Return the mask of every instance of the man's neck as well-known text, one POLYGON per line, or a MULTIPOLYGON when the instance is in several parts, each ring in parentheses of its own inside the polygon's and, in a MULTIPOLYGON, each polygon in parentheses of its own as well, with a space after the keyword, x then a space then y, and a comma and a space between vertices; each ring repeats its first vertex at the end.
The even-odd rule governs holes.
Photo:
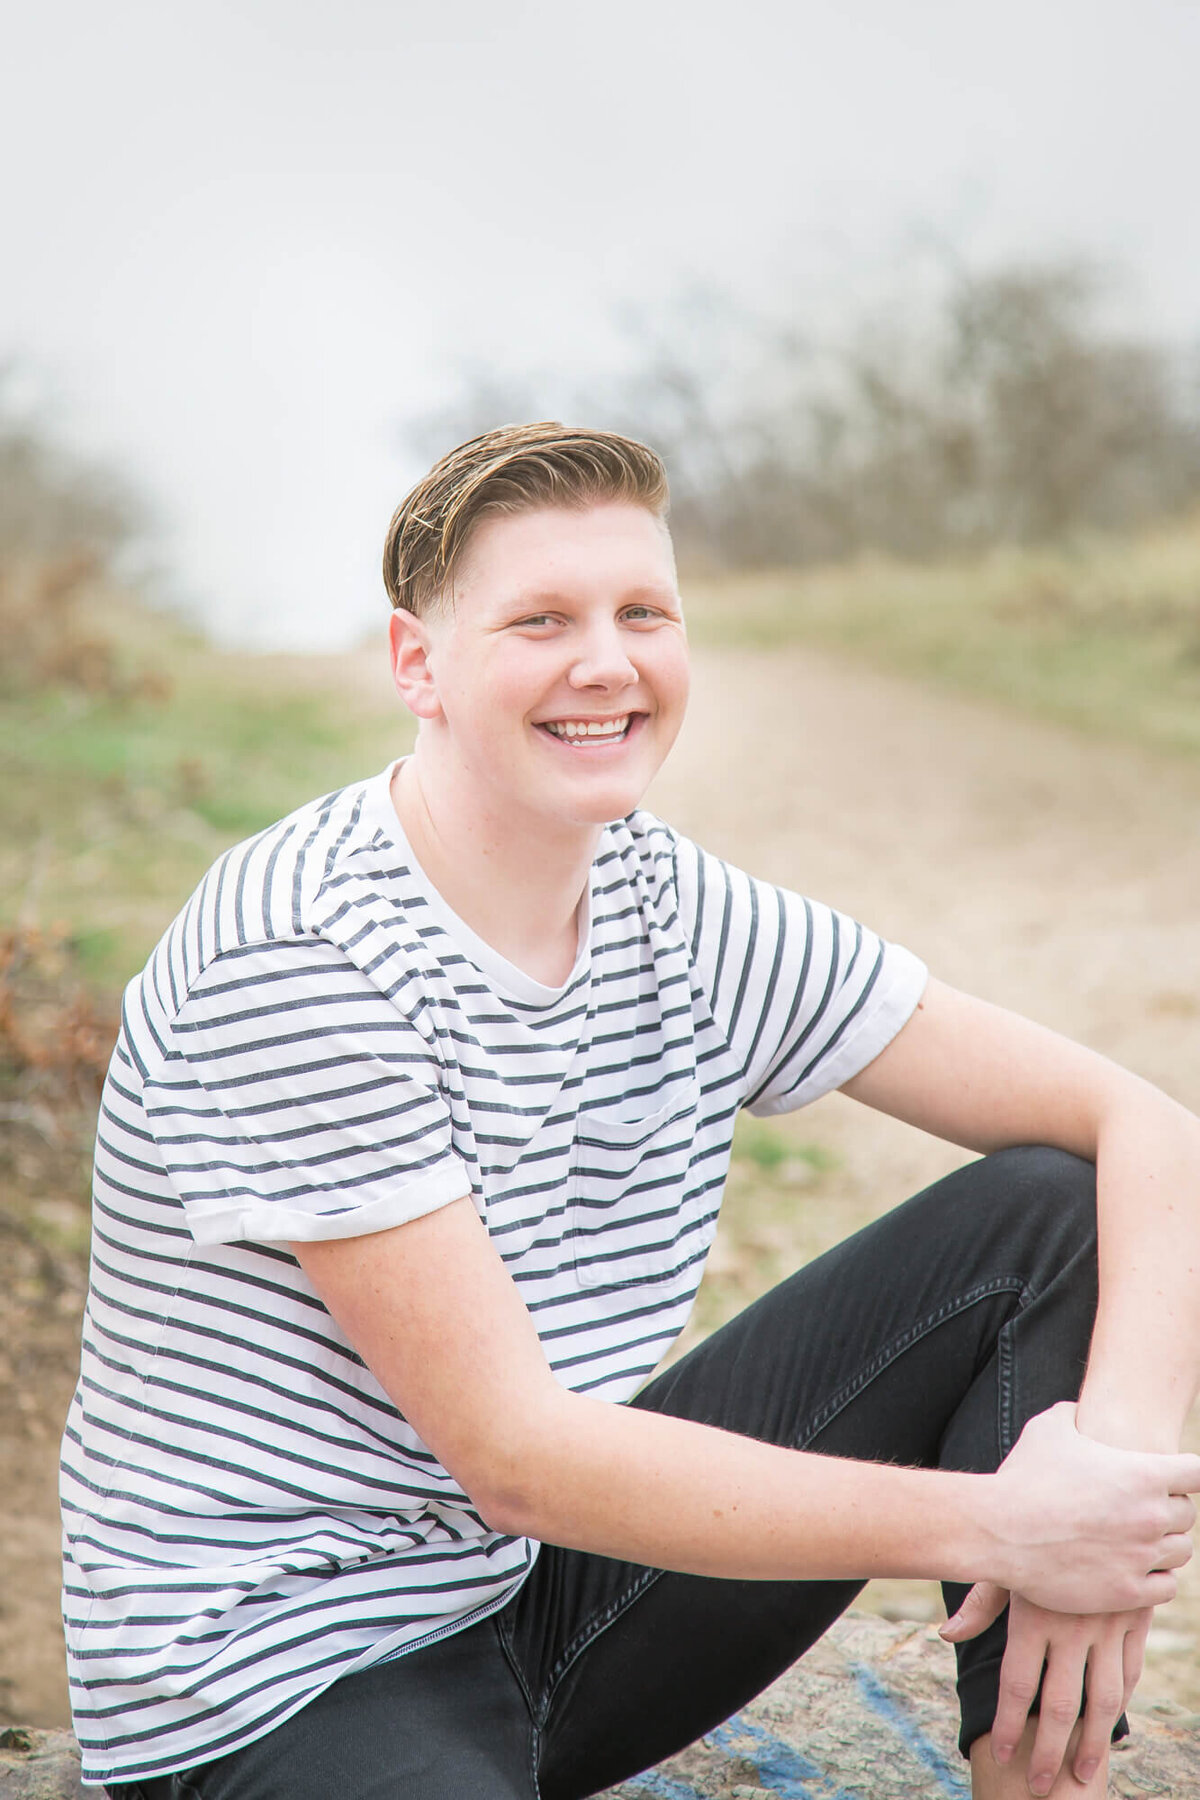
POLYGON ((565 983, 577 958, 579 902, 588 889, 591 863, 602 828, 586 827, 560 833, 548 832, 544 821, 523 821, 518 815, 499 820, 474 807, 468 815, 450 787, 421 767, 418 754, 398 766, 391 783, 392 803, 418 862, 447 905, 487 944, 525 973, 550 987, 565 983))

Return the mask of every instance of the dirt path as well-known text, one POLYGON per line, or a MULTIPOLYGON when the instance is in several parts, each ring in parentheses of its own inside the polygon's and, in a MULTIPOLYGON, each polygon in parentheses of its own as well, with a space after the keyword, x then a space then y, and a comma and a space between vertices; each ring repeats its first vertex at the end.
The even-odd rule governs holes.
POLYGON ((811 654, 723 653, 697 656, 693 704, 683 737, 651 796, 660 811, 712 847, 775 879, 841 905, 924 955, 939 974, 994 999, 1005 1001, 1132 1064, 1194 1106, 1200 1103, 1200 930, 1196 930, 1200 877, 1200 770, 913 687, 811 654))
MULTIPOLYGON (((945 978, 1065 1030, 1139 1070, 1194 1107, 1200 1107, 1200 936, 1194 916, 1200 887, 1200 771, 928 692, 812 654, 698 652, 693 706, 684 737, 650 800, 658 811, 720 853, 761 874, 834 903, 916 950, 945 978)), ((65 1375, 47 1378, 36 1434, 0 1446, 14 1451, 0 1538, 5 1565, 0 1591, 1 1710, 24 1721, 50 1725, 66 1718, 56 1634, 57 1525, 54 1513, 54 1440, 70 1383, 65 1375)), ((835 1097, 806 1114, 806 1128, 839 1151, 845 1187, 876 1211, 959 1161, 954 1153, 835 1097)), ((1184 1597, 1161 1614, 1147 1695, 1173 1695, 1199 1706, 1200 1578, 1190 1576, 1184 1597)), ((373 706, 383 679, 376 659, 346 658, 335 671, 373 706)))
MULTIPOLYGON (((683 735, 649 799, 673 823, 752 871, 837 905, 918 952, 938 976, 1078 1038, 1157 1082, 1200 1111, 1200 832, 1200 769, 879 676, 816 653, 721 652, 697 655, 692 704, 683 735)), ((851 1177, 885 1206, 916 1179, 932 1178, 955 1161, 956 1153, 836 1097, 805 1114, 806 1123, 844 1148, 851 1177)))

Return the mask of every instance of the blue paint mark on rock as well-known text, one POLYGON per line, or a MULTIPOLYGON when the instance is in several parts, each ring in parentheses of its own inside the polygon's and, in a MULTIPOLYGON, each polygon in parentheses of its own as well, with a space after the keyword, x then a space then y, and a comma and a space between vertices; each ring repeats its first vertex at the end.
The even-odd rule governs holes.
POLYGON ((640 1799, 644 1794, 648 1800, 704 1800, 695 1788, 665 1774, 659 1770, 651 1770, 635 1778, 629 1787, 640 1799))
POLYGON ((706 1741, 726 1750, 744 1755, 757 1765, 761 1784, 782 1800, 857 1800, 840 1786, 828 1772, 744 1713, 735 1716, 707 1736, 706 1741))
POLYGON ((867 1707, 893 1729, 913 1755, 937 1780, 940 1793, 957 1799, 970 1793, 969 1783, 958 1769, 948 1764, 945 1758, 869 1667, 857 1662, 850 1665, 861 1697, 867 1707))
MULTIPOLYGON (((799 1663, 738 1714, 655 1769, 610 1790, 605 1800, 762 1800, 943 1800, 965 1800, 968 1790, 965 1764, 957 1755, 953 1660, 932 1628, 852 1613, 842 1617, 799 1663)), ((1144 1715, 1136 1720, 1136 1734, 1114 1757, 1115 1784, 1122 1792, 1200 1798, 1200 1721, 1177 1710, 1173 1723, 1144 1715)))

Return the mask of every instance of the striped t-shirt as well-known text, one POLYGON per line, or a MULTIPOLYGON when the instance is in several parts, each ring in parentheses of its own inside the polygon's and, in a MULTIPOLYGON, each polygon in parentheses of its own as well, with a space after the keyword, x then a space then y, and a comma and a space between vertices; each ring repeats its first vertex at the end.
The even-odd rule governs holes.
POLYGON ((470 1194, 524 1299, 557 1378, 570 1389, 624 1402, 658 1363, 686 1321, 712 1237, 738 1108, 782 1112, 843 1083, 875 1057, 912 1012, 925 979, 921 963, 842 915, 739 873, 642 812, 604 830, 581 915, 579 959, 562 988, 545 987, 507 962, 452 914, 417 866, 389 801, 390 772, 309 805, 218 861, 129 988, 97 1132, 92 1276, 80 1380, 64 1436, 65 1608, 75 1719, 87 1780, 131 1780, 189 1767, 244 1745, 291 1715, 334 1679, 471 1623, 502 1605, 529 1570, 538 1545, 489 1530, 337 1329, 286 1244, 381 1231, 470 1194))

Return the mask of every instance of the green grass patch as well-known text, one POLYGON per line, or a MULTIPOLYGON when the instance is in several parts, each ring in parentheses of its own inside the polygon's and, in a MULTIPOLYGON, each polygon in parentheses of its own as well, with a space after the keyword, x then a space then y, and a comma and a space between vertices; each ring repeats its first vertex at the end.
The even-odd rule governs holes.
POLYGON ((776 1177, 785 1185, 803 1184, 809 1176, 831 1172, 838 1166, 837 1158, 820 1144, 794 1141, 785 1130, 771 1122, 744 1112, 739 1115, 735 1129, 732 1151, 733 1161, 747 1165, 763 1177, 776 1177))
POLYGON ((838 1179, 842 1162, 832 1150, 807 1136, 807 1121, 792 1113, 766 1121, 742 1112, 738 1118, 720 1228, 689 1326, 689 1342, 719 1327, 760 1294, 825 1249, 862 1220, 850 1217, 838 1179))
POLYGON ((315 796, 371 773, 412 746, 412 722, 382 682, 363 692, 347 659, 286 659, 216 652, 198 643, 169 619, 131 612, 116 615, 112 631, 154 677, 128 696, 53 686, 6 694, 0 704, 0 921, 68 928, 83 973, 103 987, 117 986, 138 970, 163 928, 213 860, 230 844, 252 834, 315 796))
POLYGON ((1190 756, 1200 754, 1200 522, 1199 517, 1130 540, 1094 538, 1054 549, 996 551, 972 561, 916 566, 870 558, 835 567, 696 583, 688 592, 690 626, 696 643, 770 648, 807 644, 843 651, 886 670, 938 683, 1100 734, 1190 756))

